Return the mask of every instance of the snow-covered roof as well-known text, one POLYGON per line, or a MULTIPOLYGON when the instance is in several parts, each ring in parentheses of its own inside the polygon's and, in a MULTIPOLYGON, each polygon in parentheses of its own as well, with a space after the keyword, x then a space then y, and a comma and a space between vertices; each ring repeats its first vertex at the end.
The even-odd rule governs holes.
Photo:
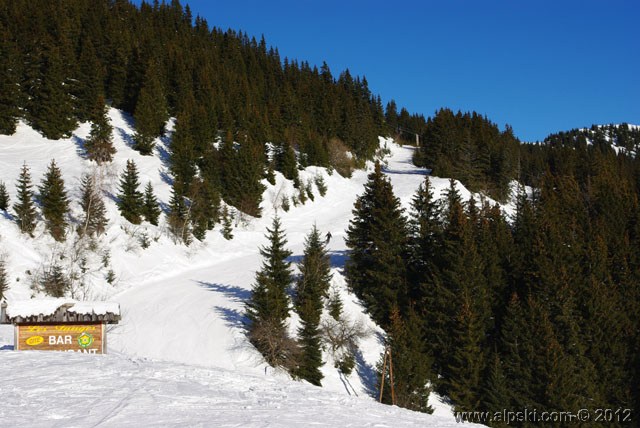
POLYGON ((11 301, 3 311, 3 315, 0 319, 0 323, 43 322, 103 322, 116 323, 120 318, 120 308, 118 303, 114 302, 95 301, 97 302, 78 301, 62 298, 56 299, 38 299, 11 301))

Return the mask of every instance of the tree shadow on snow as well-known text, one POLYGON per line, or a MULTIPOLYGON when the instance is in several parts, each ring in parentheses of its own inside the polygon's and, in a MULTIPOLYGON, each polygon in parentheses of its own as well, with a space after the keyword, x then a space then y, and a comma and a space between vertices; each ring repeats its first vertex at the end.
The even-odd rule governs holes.
POLYGON ((127 146, 133 149, 134 149, 135 145, 135 142, 132 136, 127 133, 124 129, 120 128, 116 128, 118 133, 127 146))
POLYGON ((403 170, 397 170, 386 168, 382 168, 382 171, 387 174, 411 175, 420 175, 424 176, 426 175, 430 175, 430 170, 423 169, 403 170))
POLYGON ((169 169, 171 166, 170 153, 169 149, 170 145, 170 138, 166 133, 159 137, 161 144, 156 144, 155 147, 158 152, 158 154, 162 163, 165 168, 169 169))
MULTIPOLYGON (((221 293, 235 302, 243 303, 249 300, 251 296, 251 291, 235 286, 230 285, 204 282, 205 281, 197 281, 198 285, 211 291, 221 293)), ((248 324, 248 320, 243 311, 221 306, 215 306, 214 310, 221 315, 226 322, 228 327, 233 327, 245 329, 248 324)))
MULTIPOLYGON (((348 258, 348 250, 340 250, 338 251, 328 251, 327 253, 330 258, 330 264, 332 268, 344 268, 345 263, 348 258)), ((296 264, 300 263, 303 259, 304 255, 292 255, 286 259, 288 262, 296 264)))
POLYGON ((304 256, 302 255, 292 255, 287 258, 286 261, 293 264, 300 264, 304 256))
POLYGON ((160 175, 162 180, 168 185, 172 186, 174 182, 173 178, 171 177, 169 173, 171 166, 170 141, 169 137, 166 132, 164 135, 160 137, 160 144, 156 144, 155 148, 161 161, 163 166, 160 170, 160 175))
POLYGON ((0 215, 2 215, 5 219, 10 221, 14 221, 14 218, 9 212, 4 210, 0 210, 0 215))
POLYGON ((76 146, 76 151, 77 155, 83 159, 88 159, 88 157, 86 149, 86 140, 79 137, 75 135, 73 135, 72 140, 76 146))
POLYGON ((341 250, 337 251, 331 251, 329 252, 331 267, 343 269, 347 260, 349 256, 348 257, 349 252, 346 250, 341 250))
POLYGON ((378 392, 377 388, 379 380, 376 368, 373 366, 368 364, 364 358, 361 351, 358 348, 354 353, 356 364, 355 368, 367 395, 375 398, 378 392))
POLYGON ((120 198, 111 192, 107 191, 104 192, 105 196, 117 204, 120 200, 120 198))
POLYGON ((249 323, 248 319, 244 313, 238 310, 220 306, 215 306, 214 310, 221 315, 221 317, 225 320, 228 327, 233 327, 241 329, 246 329, 249 323))
POLYGON ((160 176, 162 180, 162 181, 171 186, 173 186, 174 181, 172 177, 170 176, 168 172, 170 170, 163 168, 160 171, 160 176))
POLYGON ((197 281, 198 285, 204 288, 208 289, 212 291, 221 293, 226 296, 237 302, 245 302, 249 300, 251 296, 251 291, 240 287, 229 285, 224 284, 210 283, 203 281, 197 281))
POLYGON ((168 203, 161 201, 159 201, 159 206, 162 212, 166 215, 170 214, 171 208, 170 210, 170 206, 168 203))

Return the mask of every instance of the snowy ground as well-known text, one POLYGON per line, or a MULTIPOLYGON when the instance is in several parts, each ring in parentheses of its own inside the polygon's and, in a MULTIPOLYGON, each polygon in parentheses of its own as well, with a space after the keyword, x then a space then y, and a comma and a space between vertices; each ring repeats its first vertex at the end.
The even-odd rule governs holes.
POLYGON ((120 355, 94 356, 78 354, 10 351, 1 353, 0 381, 0 425, 4 427, 120 427, 129 426, 150 427, 355 427, 452 427, 458 425, 452 418, 421 414, 359 398, 334 393, 304 383, 222 369, 126 358, 120 355))
MULTIPOLYGON (((108 331, 109 356, 91 356, 12 351, 13 339, 11 327, 0 325, 0 426, 121 426, 131 421, 142 426, 412 426, 454 426, 450 408, 434 399, 435 415, 423 415, 377 404, 370 394, 376 382, 374 369, 382 350, 380 329, 365 315, 354 296, 348 293, 341 273, 346 253, 344 237, 355 199, 362 191, 368 172, 356 171, 350 180, 314 167, 300 173, 304 182, 321 173, 329 187, 326 196, 310 201, 287 212, 279 211, 295 261, 301 258, 305 236, 315 223, 322 233, 332 232, 330 247, 334 277, 332 286, 343 296, 347 317, 364 325, 370 335, 361 341, 356 370, 346 379, 328 362, 323 369, 323 389, 296 382, 266 366, 244 337, 244 303, 249 296, 254 275, 261 262, 257 247, 265 244, 265 228, 270 225, 281 197, 294 195, 292 186, 278 174, 276 186, 269 185, 264 197, 262 218, 239 220, 232 241, 226 241, 216 228, 203 243, 197 242, 188 247, 174 244, 163 227, 129 225, 119 216, 112 196, 117 193, 118 177, 128 159, 134 159, 139 169, 142 187, 150 180, 162 204, 169 203, 170 188, 166 162, 168 138, 157 142, 156 156, 144 158, 131 149, 131 120, 115 109, 110 112, 117 152, 113 165, 98 170, 83 157, 83 140, 88 134, 89 124, 82 124, 70 140, 48 141, 22 123, 14 136, 0 136, 0 181, 4 181, 15 203, 15 183, 24 160, 28 162, 34 184, 38 185, 51 159, 55 158, 63 173, 76 216, 80 215, 78 186, 83 173, 91 172, 101 176, 110 220, 107 232, 94 249, 78 248, 71 236, 64 245, 53 242, 40 224, 34 240, 21 235, 9 214, 0 218, 0 256, 5 256, 10 280, 9 301, 40 295, 30 287, 47 264, 65 254, 61 262, 69 270, 75 269, 79 258, 86 258, 87 270, 73 291, 76 299, 111 300, 121 304, 122 322, 108 331), (107 270, 113 270, 117 280, 111 285, 106 280, 107 270), (142 236, 148 236, 150 245, 146 250, 140 245, 142 236), (78 258, 67 256, 76 250, 78 258)), ((387 143, 392 153, 385 169, 405 207, 424 178, 424 171, 411 165, 411 149, 387 143)), ((448 179, 432 178, 436 194, 449 187, 448 179)), ((295 332, 297 320, 293 317, 290 331, 295 332)), ((459 185, 464 199, 469 193, 459 185)))

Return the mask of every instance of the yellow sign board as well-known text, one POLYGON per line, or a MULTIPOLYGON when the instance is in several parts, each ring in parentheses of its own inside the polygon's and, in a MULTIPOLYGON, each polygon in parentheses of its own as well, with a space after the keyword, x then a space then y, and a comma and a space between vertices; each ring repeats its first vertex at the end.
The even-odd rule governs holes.
POLYGON ((16 326, 16 350, 44 350, 70 352, 77 352, 93 354, 100 354, 104 353, 105 337, 105 329, 103 323, 91 323, 89 324, 21 324, 16 326))

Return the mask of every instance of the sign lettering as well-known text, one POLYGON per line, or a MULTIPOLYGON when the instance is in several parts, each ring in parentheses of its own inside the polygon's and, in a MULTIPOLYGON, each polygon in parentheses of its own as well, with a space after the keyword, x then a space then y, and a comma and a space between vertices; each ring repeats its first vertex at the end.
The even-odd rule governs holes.
POLYGON ((102 354, 104 351, 103 347, 104 341, 104 325, 100 323, 94 324, 83 324, 49 325, 45 324, 37 325, 17 325, 17 337, 16 350, 50 350, 55 351, 78 352, 92 354, 102 354))

